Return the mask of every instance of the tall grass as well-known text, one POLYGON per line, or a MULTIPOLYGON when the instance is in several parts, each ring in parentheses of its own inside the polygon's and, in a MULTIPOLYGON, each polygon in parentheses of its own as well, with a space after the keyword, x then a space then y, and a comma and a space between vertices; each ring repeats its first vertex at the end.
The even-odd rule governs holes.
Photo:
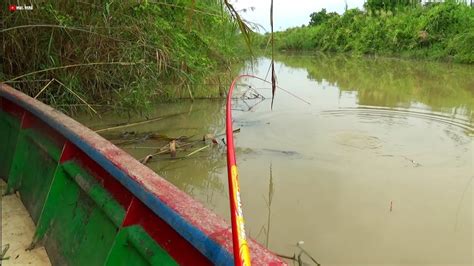
MULTIPOLYGON (((474 9, 463 3, 458 3, 453 0, 427 6, 414 6, 400 7, 393 11, 380 10, 372 11, 363 11, 356 9, 347 10, 343 15, 334 15, 321 23, 311 26, 292 28, 276 34, 276 40, 277 48, 281 50, 316 50, 334 52, 348 52, 356 54, 373 54, 402 56, 416 58, 426 58, 438 60, 451 60, 464 63, 474 63, 474 9)), ((260 46, 264 46, 265 35, 260 40, 260 46)))
POLYGON ((0 80, 10 82, 16 87, 31 95, 36 95, 52 78, 61 82, 52 82, 37 98, 48 103, 63 106, 75 106, 83 103, 69 91, 72 91, 90 103, 113 106, 128 109, 146 109, 153 99, 170 99, 180 97, 187 97, 191 98, 219 94, 217 83, 221 82, 216 73, 229 67, 230 63, 239 58, 242 42, 239 36, 239 25, 231 18, 222 1, 215 0, 145 1, 125 1, 100 0, 96 1, 33 1, 34 11, 21 11, 5 14, 1 20, 3 47, 3 68, 0 72, 0 80))

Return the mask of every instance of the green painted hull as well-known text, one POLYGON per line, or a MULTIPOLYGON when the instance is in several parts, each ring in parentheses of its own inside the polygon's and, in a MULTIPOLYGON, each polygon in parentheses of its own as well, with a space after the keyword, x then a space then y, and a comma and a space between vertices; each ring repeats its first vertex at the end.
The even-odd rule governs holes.
MULTIPOLYGON (((58 265, 208 265, 212 264, 229 265, 233 263, 230 227, 225 222, 144 166, 99 136, 68 117, 4 85, 0 86, 0 175, 7 183, 7 193, 17 192, 36 225, 32 248, 39 244, 44 245, 52 263, 58 265)), ((282 264, 281 260, 251 240, 252 264, 282 264)))
POLYGON ((6 112, 0 111, 0 149, 3 153, 0 168, 2 176, 8 184, 7 193, 19 192, 21 198, 37 227, 35 237, 32 241, 34 246, 40 241, 44 244, 53 263, 59 265, 177 265, 176 261, 164 250, 139 226, 121 227, 126 211, 103 187, 90 176, 84 168, 74 161, 59 163, 61 149, 45 135, 37 132, 33 129, 19 130, 20 121, 16 119, 6 112))

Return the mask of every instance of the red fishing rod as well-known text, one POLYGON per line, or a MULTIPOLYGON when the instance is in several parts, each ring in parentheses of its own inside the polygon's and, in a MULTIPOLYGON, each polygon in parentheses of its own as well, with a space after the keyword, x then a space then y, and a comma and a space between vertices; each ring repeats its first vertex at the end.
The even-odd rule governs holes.
POLYGON ((246 239, 244 221, 241 205, 240 192, 238 177, 238 171, 236 163, 233 135, 232 116, 231 110, 232 108, 232 94, 237 81, 242 78, 247 77, 256 78, 255 76, 246 74, 244 75, 240 75, 234 79, 229 89, 226 106, 226 123, 227 157, 228 180, 231 216, 233 241, 234 265, 251 265, 249 248, 246 239))

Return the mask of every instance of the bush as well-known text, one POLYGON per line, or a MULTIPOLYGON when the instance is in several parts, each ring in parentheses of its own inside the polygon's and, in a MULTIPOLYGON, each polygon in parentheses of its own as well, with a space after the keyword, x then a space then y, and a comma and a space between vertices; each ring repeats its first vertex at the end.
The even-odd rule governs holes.
MULTIPOLYGON (((411 57, 437 59, 453 60, 464 63, 472 63, 474 54, 474 10, 465 4, 451 1, 423 7, 408 1, 402 1, 404 5, 392 6, 388 8, 370 10, 366 12, 356 9, 347 10, 342 16, 332 16, 313 26, 289 29, 283 32, 276 33, 278 49, 303 50, 317 50, 335 52, 351 52, 355 54, 402 55, 411 57)), ((384 1, 371 1, 378 4, 384 4, 384 1)))

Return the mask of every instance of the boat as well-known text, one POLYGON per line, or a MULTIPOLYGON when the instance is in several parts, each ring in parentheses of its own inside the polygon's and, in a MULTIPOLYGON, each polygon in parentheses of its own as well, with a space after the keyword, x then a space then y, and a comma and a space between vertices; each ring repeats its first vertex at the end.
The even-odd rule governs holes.
MULTIPOLYGON (((231 226, 227 222, 128 154, 90 129, 59 111, 0 82, 0 176, 7 184, 6 193, 17 193, 36 227, 30 247, 44 246, 52 265, 233 265, 234 261, 231 226)), ((252 265, 284 265, 285 261, 250 238, 248 242, 252 265)))

